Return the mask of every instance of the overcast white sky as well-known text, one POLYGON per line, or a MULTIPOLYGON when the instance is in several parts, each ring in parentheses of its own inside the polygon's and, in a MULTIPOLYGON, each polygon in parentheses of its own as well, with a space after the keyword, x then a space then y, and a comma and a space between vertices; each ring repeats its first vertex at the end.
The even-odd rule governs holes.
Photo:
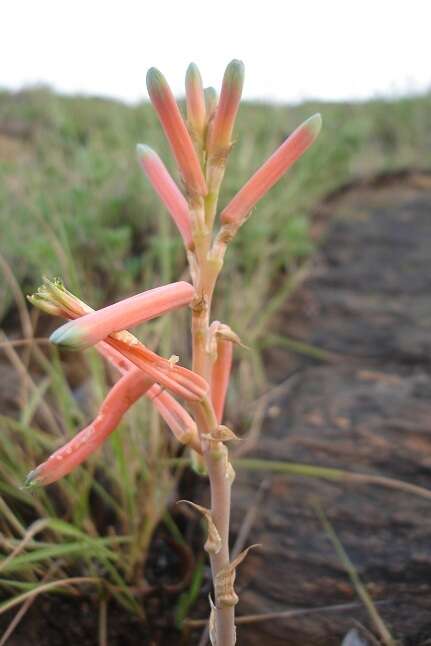
POLYGON ((400 94, 431 89, 431 0, 325 0, 263 0, 252 5, 252 0, 179 0, 114 0, 1 0, 0 87, 15 89, 37 83, 48 84, 61 92, 98 94, 133 101, 146 98, 145 74, 148 67, 156 66, 166 75, 176 94, 182 94, 185 68, 192 59, 200 68, 206 85, 218 86, 226 63, 232 58, 241 58, 246 64, 245 97, 264 100, 293 101, 305 98, 341 99, 400 94))

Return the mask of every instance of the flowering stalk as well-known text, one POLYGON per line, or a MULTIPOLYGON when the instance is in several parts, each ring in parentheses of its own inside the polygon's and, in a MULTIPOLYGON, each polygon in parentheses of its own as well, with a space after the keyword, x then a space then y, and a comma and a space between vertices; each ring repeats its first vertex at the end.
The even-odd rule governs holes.
POLYGON ((213 646, 233 646, 235 642, 235 606, 238 601, 234 586, 236 568, 248 553, 247 549, 231 562, 229 551, 229 533, 231 489, 235 474, 229 459, 227 442, 235 438, 234 432, 221 424, 232 364, 233 345, 241 341, 226 324, 211 320, 211 309, 215 286, 228 245, 257 203, 315 140, 321 127, 320 115, 314 115, 294 132, 255 173, 221 213, 219 230, 214 232, 219 193, 232 143, 233 129, 239 106, 244 78, 244 65, 235 59, 226 68, 219 100, 211 87, 204 91, 198 69, 193 63, 189 66, 186 77, 187 125, 163 76, 153 68, 147 74, 147 84, 150 96, 176 160, 184 186, 184 195, 180 190, 155 152, 143 145, 138 145, 138 159, 155 190, 171 215, 182 237, 189 262, 192 285, 183 281, 153 289, 95 312, 56 282, 45 281, 44 286, 30 299, 32 303, 51 314, 70 320, 52 335, 51 341, 75 349, 83 349, 92 345, 119 370, 122 376, 106 398, 95 421, 29 475, 30 482, 48 483, 70 472, 98 447, 114 429, 129 406, 143 395, 149 397, 177 439, 190 447, 195 464, 205 468, 210 485, 210 509, 193 505, 207 519, 208 539, 204 546, 209 555, 214 587, 214 602, 211 598, 210 635, 213 646), (127 328, 187 304, 192 308, 192 370, 177 365, 178 357, 164 358, 153 352, 129 332, 127 328), (193 417, 172 395, 188 400, 193 417))
MULTIPOLYGON (((213 580, 215 588, 215 602, 211 608, 210 633, 212 643, 218 646, 232 646, 236 640, 234 620, 234 610, 238 599, 233 588, 235 565, 229 561, 229 529, 231 488, 235 473, 230 463, 226 445, 220 440, 205 440, 208 436, 216 438, 217 428, 221 421, 232 360, 232 340, 220 335, 220 323, 210 324, 211 305, 217 277, 222 267, 224 254, 227 246, 239 226, 233 227, 230 221, 222 221, 222 226, 209 248, 198 254, 198 279, 195 283, 197 294, 192 310, 193 314, 192 332, 193 342, 193 369, 211 383, 211 401, 204 400, 197 415, 198 428, 201 434, 204 457, 209 477, 211 497, 210 516, 220 538, 220 547, 216 550, 209 550, 213 580)), ((215 221, 219 191, 224 174, 227 156, 230 150, 232 133, 242 89, 244 72, 243 65, 238 61, 232 61, 225 72, 220 100, 215 110, 213 120, 209 122, 206 149, 206 175, 208 191, 205 201, 205 221, 211 233, 215 221)), ((266 183, 253 193, 253 204, 265 194, 290 165, 312 142, 313 137, 295 136, 295 154, 289 154, 289 164, 279 161, 279 157, 288 156, 283 152, 275 155, 261 171, 266 183)), ((200 241, 195 239, 195 247, 200 241)))

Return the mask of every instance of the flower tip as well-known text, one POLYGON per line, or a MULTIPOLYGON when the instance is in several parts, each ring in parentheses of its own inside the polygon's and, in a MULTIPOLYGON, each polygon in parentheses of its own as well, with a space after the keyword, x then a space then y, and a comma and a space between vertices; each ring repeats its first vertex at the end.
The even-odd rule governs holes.
POLYGON ((147 71, 147 86, 151 101, 155 109, 176 160, 186 187, 189 193, 203 196, 207 195, 207 188, 198 156, 192 140, 169 85, 161 73, 155 67, 147 71))
POLYGON ((186 73, 186 81, 194 82, 202 80, 201 79, 201 77, 200 72, 197 66, 194 62, 191 62, 188 67, 186 73))
POLYGON ((77 329, 76 322, 70 320, 69 322, 56 329, 50 336, 50 341, 56 345, 73 350, 83 349, 85 346, 82 341, 82 333, 77 329))
POLYGON ((23 485, 20 489, 29 489, 38 485, 42 483, 41 482, 39 478, 39 468, 36 468, 28 473, 26 477, 23 485))
POLYGON ((211 118, 214 114, 217 105, 218 97, 217 92, 214 87, 208 87, 204 89, 204 94, 208 118, 211 118))
POLYGON ((218 97, 217 92, 215 88, 211 86, 204 88, 204 93, 206 101, 212 104, 216 104, 218 99, 218 97))
POLYGON ((153 67, 147 71, 146 80, 148 92, 150 93, 162 90, 167 84, 165 79, 161 72, 157 68, 153 67))
POLYGON ((228 83, 242 87, 244 79, 245 71, 245 67, 243 62, 237 59, 233 59, 228 65, 225 71, 223 82, 228 83))
POLYGON ((192 135, 195 139, 195 143, 198 143, 198 148, 202 147, 206 120, 206 108, 202 80, 199 70, 195 63, 191 63, 188 68, 186 73, 185 82, 186 95, 187 115, 188 124, 192 135))
POLYGON ((320 113, 316 113, 306 120, 303 125, 307 129, 311 136, 313 141, 316 139, 320 132, 322 125, 322 118, 320 113))
POLYGON ((136 152, 139 160, 140 159, 146 159, 150 157, 153 157, 157 154, 147 145, 138 143, 136 146, 136 152))

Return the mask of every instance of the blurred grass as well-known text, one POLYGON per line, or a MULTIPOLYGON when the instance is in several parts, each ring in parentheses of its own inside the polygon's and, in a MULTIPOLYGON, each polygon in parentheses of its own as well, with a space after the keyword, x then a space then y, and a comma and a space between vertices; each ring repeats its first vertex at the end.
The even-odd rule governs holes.
MULTIPOLYGON (((32 289, 38 284, 40 273, 61 274, 72 290, 77 290, 97 305, 114 297, 178 275, 185 266, 179 236, 171 236, 172 229, 167 216, 139 169, 135 159, 135 143, 146 142, 159 151, 171 168, 169 151, 152 108, 147 103, 132 107, 101 99, 60 97, 42 87, 17 94, 0 93, 0 222, 2 233, 1 249, 25 288, 32 289)), ((256 168, 301 121, 316 111, 322 111, 324 126, 319 140, 289 174, 259 205, 238 238, 235 251, 228 254, 226 272, 229 284, 233 274, 246 284, 248 275, 254 277, 254 285, 244 305, 255 299, 256 287, 262 290, 272 283, 272 275, 294 265, 311 251, 307 218, 310 208, 322 194, 357 175, 408 166, 429 166, 431 162, 431 96, 395 101, 376 101, 354 105, 309 103, 291 108, 244 103, 239 114, 235 145, 230 159, 220 204, 225 204, 256 168)), ((8 296, 2 293, 0 317, 8 306, 8 296)), ((228 310, 232 301, 229 297, 221 309, 228 310)), ((246 316, 253 319, 256 309, 252 307, 246 316)))
MULTIPOLYGON (((0 224, 2 232, 0 250, 11 265, 23 290, 29 292, 39 284, 41 274, 61 275, 68 287, 96 307, 136 291, 176 279, 186 268, 181 242, 168 217, 135 161, 135 144, 143 141, 156 149, 174 173, 170 152, 151 106, 145 103, 132 107, 99 98, 59 97, 43 87, 14 94, 0 93, 0 224)), ((312 102, 293 107, 244 104, 240 109, 233 148, 221 196, 222 207, 277 145, 304 119, 318 110, 323 114, 323 129, 318 141, 259 205, 228 253, 215 304, 217 319, 228 320, 248 345, 256 346, 265 336, 270 312, 275 312, 289 294, 289 285, 279 277, 296 270, 313 251, 309 231, 309 211, 324 194, 355 177, 404 167, 431 167, 431 94, 394 101, 376 100, 359 104, 336 104, 312 102)), ((0 282, 0 324, 11 303, 12 295, 5 283, 0 282)), ((255 352, 248 359, 253 380, 263 383, 264 370, 255 352)), ((167 350, 169 334, 162 334, 162 351, 167 350)))
MULTIPOLYGON (((178 476, 182 469, 167 469, 162 463, 172 452, 173 443, 164 431, 149 402, 144 400, 136 405, 100 452, 77 470, 51 487, 27 491, 22 488, 28 470, 42 460, 74 434, 89 418, 93 417, 106 389, 106 383, 99 358, 91 353, 80 358, 88 374, 87 393, 82 400, 68 385, 64 368, 53 353, 53 363, 45 371, 49 380, 49 403, 58 423, 58 432, 54 433, 43 423, 31 398, 22 400, 18 415, 5 412, 0 417, 2 440, 0 451, 0 596, 9 600, 0 606, 0 613, 10 605, 10 595, 24 584, 35 590, 54 567, 56 579, 81 574, 99 579, 101 593, 106 590, 131 611, 142 613, 129 588, 141 580, 151 538, 155 529, 164 519, 165 511, 171 501, 178 476), (84 401, 84 412, 80 407, 84 401)), ((174 520, 166 523, 166 529, 171 535, 176 529, 174 520)), ((32 366, 39 365, 37 353, 32 366)))
MULTIPOLYGON (((131 107, 103 99, 59 97, 43 87, 14 94, 0 92, 0 251, 25 293, 38 286, 42 274, 60 275, 71 290, 95 307, 135 292, 176 279, 186 269, 181 241, 135 162, 135 143, 144 141, 156 149, 174 172, 166 142, 150 105, 131 107)), ((144 401, 135 406, 107 446, 78 470, 54 486, 32 494, 19 489, 27 472, 93 416, 110 380, 98 358, 90 352, 79 356, 79 376, 70 382, 70 366, 65 368, 54 350, 49 363, 41 352, 31 351, 37 377, 33 386, 20 380, 21 409, 13 415, 1 410, 0 485, 1 550, 6 557, 22 546, 6 568, 0 586, 9 595, 38 589, 53 567, 58 579, 82 574, 109 582, 109 591, 133 612, 140 612, 130 587, 140 579, 152 532, 164 517, 179 475, 162 465, 177 452, 152 408, 144 401), (57 435, 40 419, 41 403, 49 405, 57 435), (82 401, 76 387, 87 373, 93 386, 82 401), (39 533, 23 544, 28 529, 39 519, 47 522, 39 533)), ((295 285, 295 278, 314 249, 309 233, 311 209, 323 195, 355 177, 408 167, 431 168, 431 95, 393 101, 377 100, 355 105, 310 103, 290 108, 245 103, 240 109, 236 137, 221 198, 222 207, 260 164, 303 119, 320 110, 325 125, 317 143, 257 208, 228 253, 216 301, 215 317, 232 325, 247 345, 262 345, 271 319, 295 285)), ((145 342, 165 355, 181 354, 187 366, 186 311, 145 325, 145 342)), ((258 350, 238 351, 238 377, 232 389, 242 411, 247 411, 265 381, 265 370, 258 350)), ((0 280, 0 323, 14 339, 23 335, 22 329, 10 329, 15 298, 9 280, 0 280)), ((194 584, 182 598, 176 615, 182 618, 196 595, 194 584)), ((169 521, 167 529, 174 536, 178 529, 169 521)), ((284 344, 282 335, 273 335, 274 343, 284 344)), ((24 369, 30 360, 24 351, 24 369)))

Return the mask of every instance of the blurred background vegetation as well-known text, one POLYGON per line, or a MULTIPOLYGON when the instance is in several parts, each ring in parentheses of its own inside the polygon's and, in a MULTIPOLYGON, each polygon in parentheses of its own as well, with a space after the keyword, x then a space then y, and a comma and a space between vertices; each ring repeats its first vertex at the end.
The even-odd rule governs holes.
MULTIPOLYGON (((135 143, 144 142, 156 149, 173 172, 169 151, 152 108, 147 103, 132 107, 108 100, 58 96, 43 87, 14 93, 0 92, 0 329, 0 379, 17 393, 0 412, 0 460, 1 550, 7 559, 0 568, 0 593, 5 600, 0 610, 19 603, 51 581, 76 576, 91 577, 104 600, 106 589, 133 612, 141 612, 133 587, 140 580, 154 530, 161 523, 179 544, 183 543, 181 521, 172 517, 171 508, 183 467, 167 467, 170 458, 180 455, 147 402, 138 403, 106 447, 76 472, 51 488, 30 493, 20 489, 26 473, 92 417, 113 377, 92 352, 66 357, 30 339, 33 334, 44 336, 52 322, 38 321, 19 297, 40 285, 42 275, 61 276, 68 288, 94 307, 178 278, 187 270, 181 241, 135 161, 135 143), (29 343, 20 347, 16 342, 25 336, 29 343)), ((302 120, 320 110, 324 126, 318 141, 256 209, 228 254, 215 305, 215 317, 232 325, 251 350, 237 351, 237 374, 230 393, 228 417, 247 428, 255 398, 265 390, 268 379, 260 350, 274 315, 290 295, 296 274, 312 255, 311 216, 320 199, 347 181, 385 171, 431 167, 431 95, 396 100, 377 100, 354 104, 308 103, 292 107, 246 104, 241 107, 221 200, 223 207, 250 175, 302 120)), ((186 311, 146 325, 141 338, 164 355, 179 354, 187 366, 186 311)), ((199 592, 202 562, 178 607, 178 617, 183 617, 199 592)))
MULTIPOLYGON (((39 282, 41 273, 63 275, 67 283, 98 306, 122 294, 176 277, 184 269, 184 258, 179 237, 174 235, 167 216, 139 169, 135 157, 135 143, 144 142, 155 148, 167 163, 171 160, 168 148, 152 108, 147 104, 130 107, 109 100, 58 97, 47 89, 39 88, 14 94, 0 93, 0 202, 1 248, 24 290, 32 290, 39 282)), ((243 104, 237 121, 236 141, 229 163, 220 204, 226 203, 256 168, 303 119, 317 111, 322 112, 324 127, 318 141, 301 161, 258 207, 236 241, 239 252, 228 253, 226 272, 229 284, 240 274, 247 288, 247 277, 263 265, 268 281, 260 293, 253 284, 253 295, 262 297, 257 307, 271 297, 272 276, 293 266, 311 252, 307 218, 311 208, 321 196, 344 182, 360 175, 412 166, 428 167, 431 156, 431 96, 394 101, 377 100, 361 104, 325 104, 309 103, 293 107, 243 104)), ((2 286, 0 317, 5 314, 12 295, 2 286)))

